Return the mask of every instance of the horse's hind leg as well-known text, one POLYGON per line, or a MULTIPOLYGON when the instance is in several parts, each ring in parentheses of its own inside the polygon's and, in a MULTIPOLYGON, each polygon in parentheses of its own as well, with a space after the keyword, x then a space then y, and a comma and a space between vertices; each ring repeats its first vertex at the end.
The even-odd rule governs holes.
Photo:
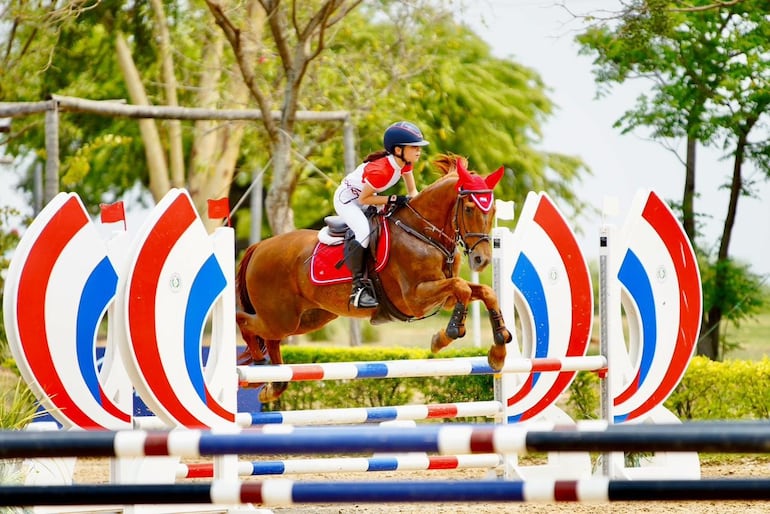
POLYGON ((436 353, 456 339, 464 336, 466 332, 465 323, 467 312, 466 306, 461 302, 457 302, 450 317, 447 327, 434 335, 431 344, 431 349, 432 353, 436 353))
MULTIPOLYGON (((276 382, 272 383, 266 383, 260 392, 259 397, 260 402, 267 403, 277 400, 280 396, 288 387, 288 382, 276 382)), ((271 364, 276 365, 283 364, 280 345, 281 341, 279 340, 271 339, 265 341, 267 352, 270 358, 271 364)))
POLYGON ((243 339, 247 346, 246 350, 238 356, 238 364, 244 365, 255 364, 267 364, 267 348, 264 339, 256 334, 251 327, 253 315, 242 311, 236 312, 236 321, 243 339))

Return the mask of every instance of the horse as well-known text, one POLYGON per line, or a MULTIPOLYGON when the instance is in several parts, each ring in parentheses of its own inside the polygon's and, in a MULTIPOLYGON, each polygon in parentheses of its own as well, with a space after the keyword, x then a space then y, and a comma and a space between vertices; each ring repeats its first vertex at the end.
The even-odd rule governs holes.
MULTIPOLYGON (((241 355, 239 364, 282 364, 281 343, 288 337, 318 330, 338 317, 368 318, 373 324, 395 320, 408 321, 424 318, 442 309, 452 310, 447 326, 432 337, 431 352, 435 353, 466 334, 465 321, 469 301, 481 300, 487 309, 493 334, 493 342, 488 353, 489 366, 498 372, 503 367, 507 345, 513 338, 504 323, 495 291, 487 285, 472 283, 459 276, 461 248, 468 258, 471 271, 481 271, 490 263, 492 252, 489 235, 495 216, 493 190, 504 173, 503 167, 485 177, 467 170, 467 159, 458 155, 442 154, 433 163, 443 175, 401 207, 378 213, 373 221, 388 236, 389 254, 380 269, 370 262, 368 268, 380 305, 369 309, 357 309, 349 306, 350 280, 319 286, 311 280, 311 266, 318 253, 331 248, 319 243, 319 231, 300 229, 271 237, 247 247, 238 267, 236 281, 237 300, 236 321, 247 348, 241 355)), ((266 403, 278 399, 288 386, 287 382, 266 383, 259 394, 260 401, 266 403)), ((382 247, 382 234, 379 242, 369 245, 382 247)))

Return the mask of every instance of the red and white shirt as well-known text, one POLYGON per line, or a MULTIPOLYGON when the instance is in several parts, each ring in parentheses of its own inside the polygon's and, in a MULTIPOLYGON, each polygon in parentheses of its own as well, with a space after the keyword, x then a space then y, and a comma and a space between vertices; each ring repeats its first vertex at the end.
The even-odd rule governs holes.
POLYGON ((356 190, 360 192, 367 183, 378 193, 383 191, 395 185, 404 174, 413 172, 413 168, 411 164, 399 167, 395 160, 394 156, 388 155, 387 157, 364 163, 358 166, 355 170, 345 177, 344 182, 349 188, 356 190))

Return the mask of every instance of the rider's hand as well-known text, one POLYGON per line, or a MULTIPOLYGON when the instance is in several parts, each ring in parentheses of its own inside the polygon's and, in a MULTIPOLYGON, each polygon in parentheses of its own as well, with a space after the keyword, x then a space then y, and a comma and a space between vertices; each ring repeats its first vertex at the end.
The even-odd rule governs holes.
POLYGON ((391 195, 388 199, 388 205, 391 205, 399 207, 407 205, 409 201, 409 196, 391 195))

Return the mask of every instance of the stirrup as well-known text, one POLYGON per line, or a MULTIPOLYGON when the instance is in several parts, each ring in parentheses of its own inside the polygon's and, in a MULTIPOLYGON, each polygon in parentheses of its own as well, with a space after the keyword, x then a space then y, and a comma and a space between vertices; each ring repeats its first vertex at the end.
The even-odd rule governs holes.
POLYGON ((378 306, 377 300, 368 293, 367 287, 361 286, 351 292, 350 302, 353 307, 363 309, 374 308, 378 306))

